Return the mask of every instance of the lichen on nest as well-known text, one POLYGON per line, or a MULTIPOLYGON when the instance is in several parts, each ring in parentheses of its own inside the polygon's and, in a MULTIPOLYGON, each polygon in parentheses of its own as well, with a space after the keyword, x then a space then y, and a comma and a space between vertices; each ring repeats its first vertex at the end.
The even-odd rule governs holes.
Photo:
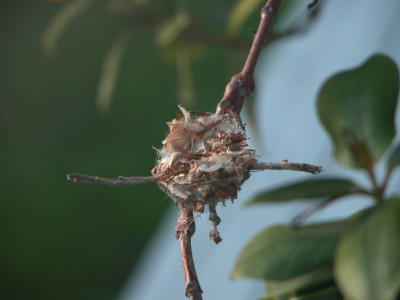
POLYGON ((220 202, 224 203, 228 199, 235 200, 243 182, 249 178, 251 166, 256 163, 254 150, 246 148, 248 145, 244 128, 239 119, 234 113, 227 113, 223 115, 203 112, 188 112, 184 107, 179 106, 182 113, 177 115, 175 119, 168 123, 169 133, 163 142, 163 148, 158 151, 159 155, 157 163, 152 172, 162 190, 168 194, 180 208, 188 208, 197 212, 203 212, 206 205, 213 207, 220 202))

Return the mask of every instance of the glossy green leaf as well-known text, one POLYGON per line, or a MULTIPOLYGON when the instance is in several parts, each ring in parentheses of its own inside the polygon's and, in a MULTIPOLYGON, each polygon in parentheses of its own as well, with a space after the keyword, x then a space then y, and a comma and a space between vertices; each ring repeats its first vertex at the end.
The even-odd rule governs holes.
POLYGON ((113 45, 105 59, 101 73, 97 92, 97 96, 96 105, 99 112, 105 112, 109 110, 111 103, 112 98, 118 78, 120 68, 123 55, 128 45, 129 40, 129 36, 125 35, 119 37, 113 45))
POLYGON ((254 237, 250 241, 241 251, 231 275, 234 277, 244 277, 257 278, 269 280, 279 280, 291 278, 315 269, 333 260, 333 257, 340 234, 346 227, 346 222, 331 222, 327 223, 310 225, 298 228, 287 226, 275 226, 265 229, 254 237))
POLYGON ((290 279, 282 280, 270 280, 266 281, 266 285, 267 295, 270 297, 286 297, 286 298, 298 295, 302 295, 305 293, 309 293, 312 291, 321 289, 333 284, 333 276, 332 267, 328 265, 295 277, 290 279))
POLYGON ((276 202, 292 200, 309 199, 316 199, 324 197, 330 197, 349 193, 357 188, 354 183, 346 179, 334 178, 323 178, 319 179, 308 179, 283 186, 258 194, 247 203, 249 205, 266 202, 276 202))
POLYGON ((95 0, 74 0, 66 4, 53 19, 49 25, 43 37, 42 42, 42 46, 45 53, 49 54, 53 54, 56 50, 58 42, 64 32, 69 25, 73 20, 84 12, 95 0))
POLYGON ((395 134, 394 117, 399 90, 399 72, 395 62, 385 55, 374 55, 360 66, 354 69, 338 73, 327 80, 319 91, 318 100, 318 109, 320 120, 329 134, 334 144, 336 159, 345 166, 360 168, 370 168, 383 154, 391 142, 395 134))
POLYGON ((259 7, 263 4, 263 1, 257 0, 237 0, 235 4, 232 12, 230 15, 228 20, 227 27, 228 34, 233 35, 237 33, 240 28, 250 15, 259 7))
POLYGON ((342 292, 349 298, 355 300, 394 300, 400 289, 400 199, 398 198, 389 201, 371 213, 352 229, 345 233, 338 246, 335 263, 335 277, 342 292))
POLYGON ((394 150, 390 155, 387 163, 389 168, 395 168, 399 166, 400 164, 400 144, 398 144, 395 148, 394 150))

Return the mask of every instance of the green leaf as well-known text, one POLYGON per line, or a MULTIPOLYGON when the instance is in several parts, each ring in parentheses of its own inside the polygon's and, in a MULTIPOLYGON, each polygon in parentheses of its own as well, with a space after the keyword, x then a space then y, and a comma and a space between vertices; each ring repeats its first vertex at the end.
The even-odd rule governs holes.
POLYGON ((390 154, 387 165, 388 165, 389 168, 393 169, 399 166, 400 164, 400 145, 399 143, 391 154, 390 154))
POLYGON ((320 119, 333 141, 335 150, 335 157, 343 165, 356 168, 370 168, 383 154, 391 142, 395 134, 394 116, 396 107, 399 89, 399 71, 394 61, 385 55, 374 55, 363 64, 355 69, 338 73, 327 80, 323 85, 318 94, 318 110, 320 119))
POLYGON ((98 111, 103 112, 108 111, 111 105, 112 96, 113 96, 120 68, 123 55, 128 45, 129 39, 129 35, 121 35, 116 41, 113 45, 108 54, 104 62, 99 81, 98 87, 96 104, 98 111))
POLYGON ((335 277, 342 292, 349 298, 355 300, 394 300, 400 289, 400 197, 389 201, 368 215, 352 229, 345 233, 340 242, 337 251, 335 263, 335 277))
POLYGON ((232 277, 244 277, 257 278, 269 280, 278 280, 287 279, 315 269, 333 260, 333 257, 340 234, 346 227, 346 222, 330 222, 328 223, 310 225, 298 228, 287 226, 275 226, 265 229, 254 237, 242 250, 231 273, 232 277))
POLYGON ((357 187, 354 183, 346 179, 334 178, 325 178, 321 179, 308 179, 283 186, 258 194, 247 203, 248 206, 256 203, 271 202, 276 202, 303 199, 316 199, 324 197, 330 197, 348 193, 355 190, 357 187))
POLYGON ((305 295, 297 297, 292 297, 287 299, 294 300, 342 300, 343 298, 342 296, 336 287, 332 287, 312 293, 305 295))
POLYGON ((227 25, 227 30, 229 35, 234 35, 238 32, 240 28, 250 15, 259 7, 264 3, 264 1, 258 0, 237 0, 235 4, 232 12, 229 17, 227 25))
POLYGON ((323 267, 298 276, 285 280, 270 280, 266 281, 266 285, 267 295, 270 297, 290 297, 298 295, 302 295, 318 289, 319 290, 326 287, 334 284, 333 280, 332 267, 330 266, 325 266, 323 267))
POLYGON ((45 53, 50 55, 56 52, 57 45, 59 40, 64 32, 68 26, 73 20, 84 12, 95 0, 74 0, 66 4, 52 20, 45 33, 42 39, 42 47, 45 53))

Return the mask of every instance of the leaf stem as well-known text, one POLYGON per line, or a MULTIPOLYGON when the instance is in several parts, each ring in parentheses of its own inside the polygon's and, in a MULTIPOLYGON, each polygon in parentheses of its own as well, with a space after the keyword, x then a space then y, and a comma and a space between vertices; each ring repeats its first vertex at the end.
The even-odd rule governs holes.
POLYGON ((383 180, 381 188, 382 192, 384 193, 388 184, 389 181, 394 170, 394 168, 390 167, 387 171, 383 180))
POLYGON ((383 197, 384 189, 381 187, 380 187, 378 183, 372 166, 370 166, 367 170, 367 172, 372 183, 373 187, 373 198, 374 198, 376 203, 379 204, 380 204, 384 201, 383 197))
POLYGON ((376 197, 371 193, 360 187, 356 187, 358 188, 354 190, 353 191, 333 196, 330 197, 320 202, 315 205, 308 208, 295 217, 293 219, 292 224, 297 227, 303 224, 305 220, 318 211, 322 209, 339 199, 350 195, 361 194, 368 195, 374 197, 376 197))
POLYGON ((347 194, 343 194, 330 197, 322 201, 317 204, 310 207, 309 207, 295 217, 293 218, 292 223, 293 226, 297 227, 303 224, 306 219, 307 219, 316 212, 322 209, 330 204, 336 200, 340 198, 348 195, 352 193, 345 193, 347 194))

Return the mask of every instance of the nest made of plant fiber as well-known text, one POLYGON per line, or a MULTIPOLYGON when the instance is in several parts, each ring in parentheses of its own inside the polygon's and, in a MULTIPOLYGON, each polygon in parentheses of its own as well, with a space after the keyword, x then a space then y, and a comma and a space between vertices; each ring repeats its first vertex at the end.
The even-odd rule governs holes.
POLYGON ((245 130, 238 117, 230 113, 222 115, 198 111, 190 112, 181 106, 179 106, 182 113, 177 115, 175 119, 168 123, 169 133, 163 142, 163 148, 158 151, 159 157, 155 166, 152 171, 153 176, 157 178, 159 187, 171 197, 180 208, 189 208, 198 212, 203 212, 205 205, 215 205, 228 199, 235 200, 243 182, 249 177, 251 167, 256 161, 254 150, 247 148, 247 144, 245 130))

